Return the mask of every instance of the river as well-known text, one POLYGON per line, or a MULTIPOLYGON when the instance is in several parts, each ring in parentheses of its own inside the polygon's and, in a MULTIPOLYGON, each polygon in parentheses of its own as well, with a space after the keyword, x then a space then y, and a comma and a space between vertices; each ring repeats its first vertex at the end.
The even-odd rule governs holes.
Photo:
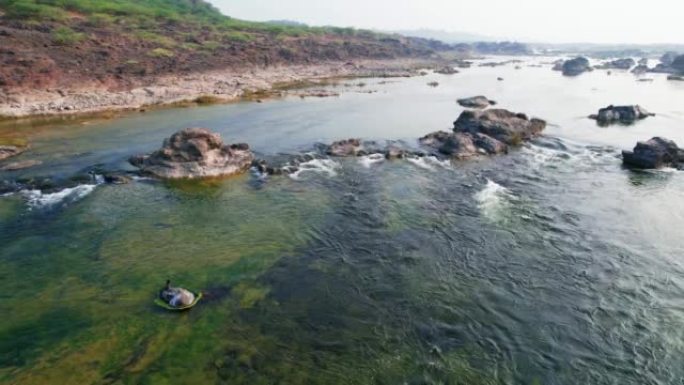
POLYGON ((42 165, 22 171, 0 172, 0 179, 39 178, 66 180, 90 168, 129 169, 127 157, 159 148, 163 138, 182 128, 200 126, 217 131, 229 142, 248 142, 259 156, 311 151, 316 144, 351 137, 412 141, 432 131, 449 128, 462 110, 454 100, 481 94, 497 101, 498 106, 548 120, 544 136, 506 155, 461 162, 434 159, 386 161, 367 158, 316 160, 295 176, 244 176, 199 182, 163 182, 142 178, 125 185, 102 185, 97 179, 68 189, 18 192, 0 196, 0 382, 11 384, 683 384, 684 375, 684 239, 684 173, 669 169, 639 172, 621 167, 620 151, 659 134, 684 145, 684 83, 665 80, 665 75, 649 75, 653 82, 639 82, 631 73, 596 71, 571 79, 549 69, 551 58, 525 58, 522 64, 464 69, 452 76, 433 74, 415 78, 345 80, 333 87, 341 96, 321 99, 288 98, 191 108, 160 109, 108 119, 82 119, 24 124, 0 122, 0 136, 29 140, 32 149, 16 159, 42 160, 42 165), (181 314, 167 312, 151 303, 166 279, 207 294, 197 307, 181 314), (610 104, 640 104, 657 115, 631 126, 601 127, 585 117, 610 104))

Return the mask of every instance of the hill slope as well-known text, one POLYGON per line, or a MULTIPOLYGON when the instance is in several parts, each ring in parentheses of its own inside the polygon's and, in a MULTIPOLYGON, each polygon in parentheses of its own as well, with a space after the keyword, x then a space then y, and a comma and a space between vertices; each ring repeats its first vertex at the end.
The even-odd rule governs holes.
POLYGON ((80 85, 102 85, 111 88, 125 88, 139 83, 141 79, 162 75, 190 73, 218 69, 285 64, 305 64, 331 60, 346 60, 366 58, 424 57, 447 47, 437 42, 344 28, 317 28, 293 25, 247 22, 225 16, 207 2, 200 0, 0 0, 0 89, 31 89, 80 85))

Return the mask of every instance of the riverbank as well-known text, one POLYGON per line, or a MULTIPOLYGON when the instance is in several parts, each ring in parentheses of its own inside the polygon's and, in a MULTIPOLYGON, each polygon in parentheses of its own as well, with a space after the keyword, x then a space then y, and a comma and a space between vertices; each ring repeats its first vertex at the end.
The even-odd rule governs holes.
POLYGON ((85 114, 109 111, 137 110, 155 106, 161 106, 194 101, 229 102, 251 95, 268 95, 270 91, 305 84, 313 84, 335 78, 370 77, 407 77, 419 75, 419 69, 434 66, 444 61, 436 58, 404 58, 384 60, 333 61, 319 64, 305 65, 288 65, 269 67, 257 67, 241 70, 230 69, 204 72, 194 74, 161 76, 145 80, 131 87, 124 89, 113 88, 92 84, 70 88, 22 89, 9 89, 0 91, 0 118, 23 118, 40 116, 85 114))

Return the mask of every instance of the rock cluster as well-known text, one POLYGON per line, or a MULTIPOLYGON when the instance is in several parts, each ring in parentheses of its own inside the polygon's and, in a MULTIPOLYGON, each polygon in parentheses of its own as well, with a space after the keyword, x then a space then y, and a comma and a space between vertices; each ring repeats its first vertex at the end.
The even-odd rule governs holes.
POLYGON ((631 167, 643 169, 655 169, 663 167, 677 167, 681 169, 684 165, 684 149, 680 149, 675 142, 661 137, 655 137, 645 142, 638 142, 633 151, 623 151, 622 154, 624 164, 631 167))
POLYGON ((420 143, 425 146, 433 149, 444 155, 459 159, 464 159, 479 155, 489 155, 507 153, 509 146, 514 146, 539 135, 546 126, 546 122, 539 119, 529 119, 525 114, 515 113, 502 109, 491 109, 483 111, 468 110, 463 112, 455 122, 453 132, 440 131, 429 134, 419 139, 420 143))
POLYGON ((607 62, 596 67, 602 69, 612 69, 629 70, 637 64, 635 60, 631 58, 626 58, 622 59, 619 59, 607 62))
POLYGON ((180 131, 165 140, 161 149, 149 155, 137 156, 130 159, 130 163, 139 168, 144 173, 167 179, 215 177, 237 174, 248 170, 252 163, 254 157, 247 144, 224 145, 220 135, 203 128, 189 128, 180 131))
POLYGON ((434 71, 435 73, 440 74, 447 75, 451 75, 459 73, 458 69, 457 71, 453 66, 445 66, 434 71))
POLYGON ((596 120, 601 124, 621 123, 626 124, 631 124, 639 120, 646 119, 644 118, 655 116, 655 114, 649 112, 640 106, 639 105, 627 106, 615 106, 611 105, 607 107, 599 110, 598 114, 590 115, 590 118, 596 120))

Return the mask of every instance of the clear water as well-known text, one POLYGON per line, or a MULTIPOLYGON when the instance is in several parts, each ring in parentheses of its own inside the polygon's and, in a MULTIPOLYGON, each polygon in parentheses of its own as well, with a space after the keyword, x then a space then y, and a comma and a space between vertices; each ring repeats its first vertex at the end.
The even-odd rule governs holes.
POLYGON ((569 79, 549 69, 526 66, 549 59, 529 58, 519 71, 512 66, 470 69, 453 76, 433 75, 388 83, 366 78, 366 87, 344 87, 339 98, 301 100, 297 98, 186 109, 166 109, 112 119, 1 126, 0 137, 28 138, 33 148, 18 159, 40 159, 44 164, 29 170, 1 173, 0 178, 49 176, 64 179, 96 164, 112 169, 125 168, 127 156, 156 149, 164 137, 183 127, 204 126, 220 132, 227 141, 248 142, 261 155, 310 150, 315 143, 350 137, 412 140, 429 132, 449 128, 461 110, 454 100, 483 93, 501 106, 549 120, 546 136, 506 156, 463 162, 336 159, 313 163, 295 178, 245 175, 223 180, 169 183, 141 179, 122 186, 92 184, 62 191, 24 192, 0 198, 0 382, 16 384, 534 384, 681 384, 684 380, 684 243, 681 238, 684 210, 684 176, 674 170, 635 172, 621 168, 619 150, 659 134, 684 144, 684 85, 653 74, 654 82, 637 82, 632 74, 600 71, 569 79), (153 306, 154 294, 169 276, 175 283, 207 293, 204 301, 187 313, 173 315, 153 306), (638 103, 659 115, 631 126, 599 127, 585 116, 608 104, 638 103), (441 84, 435 88, 425 85, 434 79, 441 84))

